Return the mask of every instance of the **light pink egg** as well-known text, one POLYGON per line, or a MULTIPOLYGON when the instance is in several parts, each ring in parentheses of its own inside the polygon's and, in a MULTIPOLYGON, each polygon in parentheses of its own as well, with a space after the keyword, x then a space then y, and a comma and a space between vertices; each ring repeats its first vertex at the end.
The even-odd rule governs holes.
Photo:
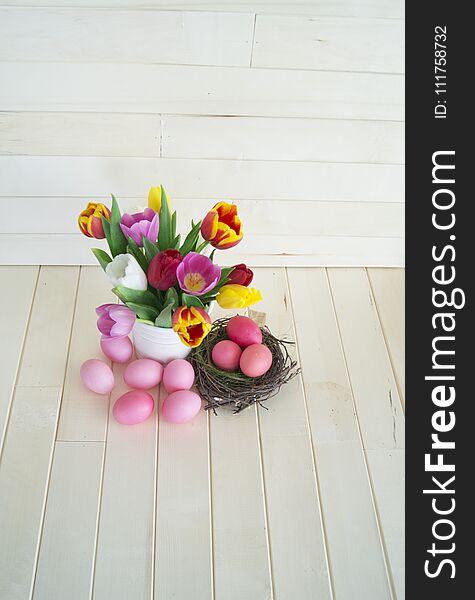
POLYGON ((228 371, 234 371, 239 367, 239 363, 242 351, 238 344, 229 340, 222 340, 213 347, 212 354, 212 362, 220 369, 228 371))
POLYGON ((125 369, 123 377, 126 384, 137 389, 149 389, 156 386, 161 382, 163 374, 163 366, 158 362, 151 359, 143 358, 131 362, 125 369))
POLYGON ((142 390, 134 390, 126 393, 119 397, 113 407, 113 416, 120 424, 133 425, 145 421, 152 414, 154 407, 154 401, 152 397, 149 393, 142 390))
POLYGON ((170 393, 180 390, 189 390, 194 383, 195 375, 192 365, 187 361, 183 359, 175 359, 166 365, 163 375, 163 383, 167 392, 170 393))
POLYGON ((232 317, 227 324, 226 329, 227 335, 229 339, 237 344, 242 348, 246 347, 253 344, 262 344, 262 333, 258 325, 251 319, 247 317, 237 315, 239 316, 232 317))
POLYGON ((105 336, 101 336, 100 345, 103 353, 113 362, 121 364, 125 363, 131 358, 133 351, 132 341, 127 337, 119 338, 114 338, 105 336))
POLYGON ((240 361, 240 367, 242 372, 249 377, 253 377, 253 378, 261 376, 268 371, 272 364, 272 353, 265 345, 259 344, 254 344, 247 347, 242 353, 240 361))
POLYGON ((114 387, 115 379, 112 370, 105 362, 97 359, 89 359, 83 363, 80 369, 80 377, 86 387, 92 391, 99 394, 109 394, 114 387))
POLYGON ((189 390, 180 390, 172 393, 164 399, 162 406, 162 414, 165 419, 172 423, 181 424, 189 422, 197 415, 201 408, 201 399, 199 395, 189 390))

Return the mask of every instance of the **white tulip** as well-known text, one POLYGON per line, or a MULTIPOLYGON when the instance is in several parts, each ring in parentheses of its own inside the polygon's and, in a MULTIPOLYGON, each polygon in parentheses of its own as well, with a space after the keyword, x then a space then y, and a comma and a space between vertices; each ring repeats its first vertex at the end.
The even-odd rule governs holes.
POLYGON ((135 258, 129 254, 120 254, 115 257, 106 267, 105 271, 111 282, 114 287, 120 286, 142 291, 147 290, 148 284, 146 275, 135 258))

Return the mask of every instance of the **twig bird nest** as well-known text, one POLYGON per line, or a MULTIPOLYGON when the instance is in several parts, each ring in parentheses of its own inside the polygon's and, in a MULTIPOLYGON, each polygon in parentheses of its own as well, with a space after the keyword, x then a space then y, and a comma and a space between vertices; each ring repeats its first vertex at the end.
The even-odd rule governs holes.
POLYGON ((200 345, 190 355, 191 362, 195 370, 197 387, 202 397, 207 403, 205 409, 212 409, 216 415, 216 408, 223 407, 230 409, 237 413, 257 402, 259 405, 279 393, 282 386, 288 382, 300 372, 296 362, 289 354, 288 347, 294 342, 277 339, 266 326, 261 329, 263 338, 262 343, 268 347, 272 354, 272 364, 269 370, 262 376, 255 378, 248 377, 239 371, 230 372, 219 369, 214 365, 211 357, 213 348, 219 341, 227 339, 226 326, 230 318, 222 318, 215 321, 211 330, 200 345))

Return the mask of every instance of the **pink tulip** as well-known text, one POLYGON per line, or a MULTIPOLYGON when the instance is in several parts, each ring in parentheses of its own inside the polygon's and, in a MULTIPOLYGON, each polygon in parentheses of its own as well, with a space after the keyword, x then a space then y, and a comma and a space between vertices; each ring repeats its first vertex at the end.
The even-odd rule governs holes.
POLYGON ((221 276, 221 271, 220 267, 216 265, 207 257, 195 252, 189 252, 183 259, 176 271, 178 282, 181 289, 188 294, 198 296, 205 294, 216 286, 221 276))
POLYGON ((155 211, 147 207, 143 212, 132 214, 125 213, 122 217, 120 226, 123 233, 126 238, 131 237, 139 247, 143 247, 143 236, 147 237, 154 244, 157 240, 159 228, 159 216, 155 211))
POLYGON ((127 336, 131 331, 135 322, 135 315, 133 311, 127 307, 119 304, 105 304, 96 308, 96 314, 98 315, 97 326, 101 333, 108 338, 122 338, 127 336))

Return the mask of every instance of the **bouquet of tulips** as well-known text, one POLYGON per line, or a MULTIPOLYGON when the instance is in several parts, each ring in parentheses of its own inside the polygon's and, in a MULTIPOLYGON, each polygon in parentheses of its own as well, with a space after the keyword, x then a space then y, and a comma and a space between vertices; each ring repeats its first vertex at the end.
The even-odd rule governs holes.
POLYGON ((92 251, 113 285, 113 291, 125 306, 108 304, 98 307, 98 327, 106 338, 129 334, 135 319, 157 327, 173 328, 185 345, 192 348, 199 346, 212 327, 208 312, 210 303, 216 301, 224 309, 247 307, 262 299, 260 291, 248 287, 254 277, 252 272, 244 263, 228 268, 221 268, 214 261, 215 251, 231 248, 242 240, 243 232, 236 205, 223 202, 216 204, 201 221, 191 224, 191 229, 184 239, 176 231, 176 212, 171 212, 169 200, 163 186, 150 188, 147 208, 139 213, 122 215, 113 194, 111 208, 99 203, 89 203, 78 219, 79 228, 84 235, 98 239, 106 238, 110 253, 95 247, 92 251), (209 245, 213 250, 208 254, 209 245))

